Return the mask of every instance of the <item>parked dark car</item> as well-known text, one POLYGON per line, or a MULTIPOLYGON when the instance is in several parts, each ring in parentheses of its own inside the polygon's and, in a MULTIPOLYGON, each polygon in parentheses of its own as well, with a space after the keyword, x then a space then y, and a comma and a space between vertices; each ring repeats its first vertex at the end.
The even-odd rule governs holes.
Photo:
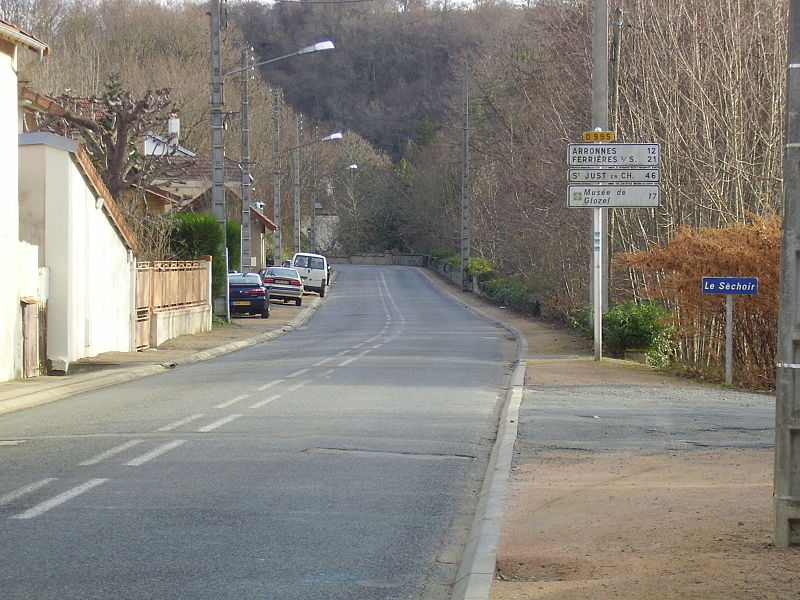
POLYGON ((297 306, 302 305, 302 298, 304 291, 303 283, 297 270, 293 268, 279 267, 274 266, 263 269, 259 272, 265 286, 269 291, 271 299, 283 300, 285 302, 294 301, 297 306))
POLYGON ((229 305, 231 314, 248 314, 259 315, 263 318, 269 318, 270 314, 269 295, 268 289, 264 286, 260 276, 256 273, 232 273, 228 275, 229 289, 229 305))

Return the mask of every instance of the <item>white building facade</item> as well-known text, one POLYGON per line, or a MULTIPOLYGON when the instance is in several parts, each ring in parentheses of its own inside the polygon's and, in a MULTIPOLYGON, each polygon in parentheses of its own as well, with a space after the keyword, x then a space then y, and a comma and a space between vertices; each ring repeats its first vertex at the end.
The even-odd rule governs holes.
POLYGON ((22 373, 23 359, 22 298, 37 295, 38 282, 37 271, 31 262, 36 250, 20 241, 19 232, 18 187, 18 158, 17 139, 19 120, 17 83, 18 61, 31 50, 43 56, 49 51, 46 45, 12 25, 0 20, 0 187, 0 280, 0 381, 6 381, 20 377, 22 373), (25 53, 20 56, 20 49, 25 53))

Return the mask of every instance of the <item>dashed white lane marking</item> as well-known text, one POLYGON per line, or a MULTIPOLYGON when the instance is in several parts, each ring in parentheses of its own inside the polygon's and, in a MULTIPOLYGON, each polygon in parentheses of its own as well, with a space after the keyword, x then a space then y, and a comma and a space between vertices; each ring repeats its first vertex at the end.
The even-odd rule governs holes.
POLYGON ((243 394, 232 398, 232 399, 217 405, 213 408, 223 409, 228 407, 242 400, 249 398, 251 396, 248 394, 243 394))
POLYGON ((280 398, 283 394, 276 394, 261 401, 255 403, 248 408, 252 409, 256 409, 264 406, 275 400, 280 398))
POLYGON ((127 450, 145 441, 140 439, 134 439, 119 445, 95 456, 80 463, 79 466, 90 466, 95 465, 103 461, 127 450))
POLYGON ((340 357, 346 355, 346 354, 351 351, 348 349, 349 350, 344 350, 334 355, 334 357, 340 357))
POLYGON ((292 392, 297 390, 303 387, 308 384, 311 380, 304 380, 288 387, 287 390, 288 391, 292 392))
POLYGON ((337 370, 335 369, 329 369, 321 374, 320 376, 321 378, 330 376, 332 374, 337 370))
POLYGON ((294 378, 298 376, 308 372, 310 370, 309 368, 305 368, 297 371, 293 373, 286 376, 287 380, 289 378, 294 378))
POLYGON ((102 478, 95 478, 88 481, 49 500, 39 504, 24 512, 10 518, 17 519, 28 519, 36 517, 100 485, 109 480, 102 478))
POLYGON ((139 466, 148 462, 164 454, 169 451, 178 447, 188 440, 175 440, 157 448, 126 463, 126 466, 139 466))
POLYGON ((7 505, 24 496, 32 493, 46 486, 57 479, 55 478, 46 478, 27 485, 0 497, 0 506, 7 505))
POLYGON ((356 357, 351 357, 341 362, 338 366, 343 367, 341 366, 345 366, 355 361, 356 359, 356 357))
POLYGON ((324 365, 333 360, 333 357, 330 357, 323 359, 314 364, 313 367, 319 367, 324 365))
POLYGON ((242 414, 233 414, 224 418, 205 426, 201 428, 197 429, 197 432, 206 433, 214 430, 243 416, 242 414))
POLYGON ((274 380, 257 388, 258 391, 263 391, 280 383, 282 383, 285 381, 282 379, 277 379, 279 380, 274 380))
POLYGON ((193 415, 167 425, 158 429, 157 431, 162 432, 170 431, 205 416, 205 414, 202 413, 193 415))

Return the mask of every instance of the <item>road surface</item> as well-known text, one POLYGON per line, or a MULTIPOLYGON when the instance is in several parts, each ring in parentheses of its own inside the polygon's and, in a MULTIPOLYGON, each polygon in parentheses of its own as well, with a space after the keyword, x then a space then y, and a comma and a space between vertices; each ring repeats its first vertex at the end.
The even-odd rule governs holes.
POLYGON ((215 359, 0 417, 0 561, 0 588, 4 600, 326 599, 448 599, 492 442, 515 347, 509 333, 454 304, 412 267, 340 267, 335 285, 311 323, 280 338, 215 359))

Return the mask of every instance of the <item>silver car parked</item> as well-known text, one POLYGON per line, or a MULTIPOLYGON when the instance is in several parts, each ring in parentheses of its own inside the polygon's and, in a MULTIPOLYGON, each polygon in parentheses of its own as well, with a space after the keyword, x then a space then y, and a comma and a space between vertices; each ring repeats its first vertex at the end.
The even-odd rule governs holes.
POLYGON ((269 290, 270 298, 283 300, 285 303, 293 300, 297 306, 301 306, 304 289, 303 282, 297 269, 292 268, 272 266, 262 269, 259 273, 263 282, 265 287, 269 290))

